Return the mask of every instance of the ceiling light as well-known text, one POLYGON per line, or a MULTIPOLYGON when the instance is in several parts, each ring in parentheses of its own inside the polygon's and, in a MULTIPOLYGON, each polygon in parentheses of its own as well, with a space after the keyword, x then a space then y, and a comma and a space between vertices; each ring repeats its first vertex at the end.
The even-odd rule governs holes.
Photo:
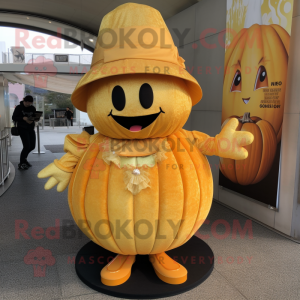
POLYGON ((51 21, 48 22, 51 23, 51 21))
POLYGON ((93 42, 94 40, 93 39, 89 39, 89 41, 93 42))
POLYGON ((27 19, 30 19, 28 16, 27 19))

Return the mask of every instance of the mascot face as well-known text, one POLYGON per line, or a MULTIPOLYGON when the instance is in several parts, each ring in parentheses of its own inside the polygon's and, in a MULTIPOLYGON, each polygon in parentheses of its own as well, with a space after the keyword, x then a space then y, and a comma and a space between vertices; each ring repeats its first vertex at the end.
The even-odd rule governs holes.
POLYGON ((109 77, 93 82, 89 84, 88 93, 87 112, 92 123, 99 132, 104 135, 112 138, 121 139, 141 139, 163 137, 167 136, 181 129, 188 119, 192 106, 192 102, 184 80, 179 78, 164 75, 144 74, 133 74, 131 75, 121 75, 109 77))

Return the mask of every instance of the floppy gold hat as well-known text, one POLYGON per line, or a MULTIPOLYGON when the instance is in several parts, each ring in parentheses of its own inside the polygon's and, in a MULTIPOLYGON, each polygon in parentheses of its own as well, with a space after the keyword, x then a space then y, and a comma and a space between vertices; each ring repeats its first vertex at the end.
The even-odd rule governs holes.
POLYGON ((192 100, 193 106, 200 101, 202 97, 202 90, 196 79, 185 70, 184 59, 179 56, 177 47, 175 46, 170 33, 159 11, 149 6, 132 3, 128 3, 119 6, 104 17, 101 23, 96 46, 93 56, 91 68, 81 79, 78 83, 71 97, 72 102, 77 109, 86 112, 86 103, 88 83, 111 76, 127 74, 138 74, 142 73, 167 75, 181 78, 185 80, 192 100))

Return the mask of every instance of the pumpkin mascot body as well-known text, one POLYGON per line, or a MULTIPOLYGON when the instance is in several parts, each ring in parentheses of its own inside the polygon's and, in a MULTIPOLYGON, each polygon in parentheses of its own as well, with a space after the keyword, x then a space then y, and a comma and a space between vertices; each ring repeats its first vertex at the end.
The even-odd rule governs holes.
POLYGON ((213 183, 210 167, 205 155, 216 155, 233 159, 245 159, 248 151, 242 147, 251 144, 253 137, 252 133, 235 131, 239 122, 235 119, 229 121, 215 138, 196 131, 189 132, 182 129, 188 118, 192 107, 202 98, 202 90, 198 83, 184 68, 184 60, 180 57, 169 32, 159 12, 148 6, 129 3, 120 6, 104 17, 101 24, 97 45, 93 57, 92 68, 79 82, 72 96, 72 103, 79 109, 87 112, 98 133, 91 136, 87 132, 67 135, 64 147, 66 154, 60 160, 56 160, 38 174, 39 178, 50 177, 44 188, 49 190, 57 184, 57 190, 62 191, 69 185, 69 205, 74 219, 82 231, 93 241, 102 247, 118 254, 115 259, 101 270, 101 280, 104 284, 113 286, 121 284, 130 278, 132 264, 137 254, 148 255, 158 277, 169 284, 180 284, 187 280, 187 270, 181 265, 170 258, 165 252, 186 243, 200 227, 207 216, 211 206, 213 194, 213 183), (103 33, 109 29, 117 38, 131 32, 130 38, 133 44, 119 42, 107 49, 110 42, 103 33), (159 45, 148 47, 156 36, 159 45), (235 146, 227 148, 228 142, 235 146), (144 33, 144 40, 139 39, 144 33))

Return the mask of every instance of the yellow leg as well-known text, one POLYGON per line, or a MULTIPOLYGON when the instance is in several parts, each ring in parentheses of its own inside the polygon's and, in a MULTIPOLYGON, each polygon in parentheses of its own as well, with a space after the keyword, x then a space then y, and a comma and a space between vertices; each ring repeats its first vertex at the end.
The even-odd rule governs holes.
POLYGON ((167 254, 163 252, 164 253, 149 255, 150 262, 152 263, 152 264, 156 274, 161 280, 169 284, 180 284, 184 283, 187 279, 187 272, 186 268, 181 265, 168 256, 167 254))
POLYGON ((112 261, 101 270, 101 281, 104 285, 111 286, 115 286, 120 285, 127 281, 129 278, 131 274, 131 270, 132 266, 135 261, 135 255, 117 255, 112 261))

